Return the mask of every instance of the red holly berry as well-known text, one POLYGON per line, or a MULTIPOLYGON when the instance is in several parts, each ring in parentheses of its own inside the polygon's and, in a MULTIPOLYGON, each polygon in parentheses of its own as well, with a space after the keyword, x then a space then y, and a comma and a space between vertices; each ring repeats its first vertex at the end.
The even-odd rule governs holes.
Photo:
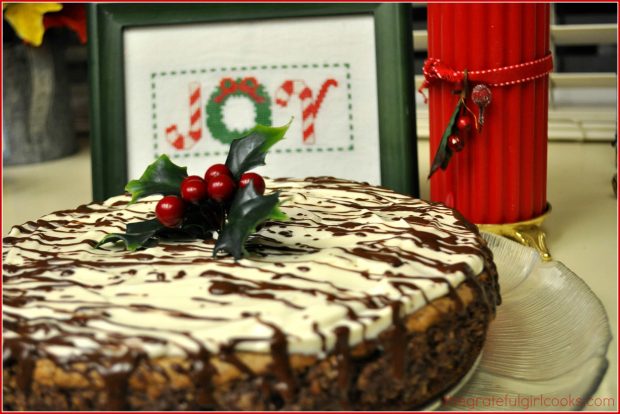
POLYGON ((155 211, 157 219, 166 227, 176 227, 181 224, 183 218, 184 208, 184 204, 181 198, 171 195, 163 197, 157 204, 155 211))
POLYGON ((459 116, 456 122, 457 129, 460 131, 469 131, 471 128, 471 117, 468 115, 462 115, 460 116, 459 116))
POLYGON ((246 187, 251 181, 254 186, 255 191, 260 195, 264 194, 265 188, 265 182, 263 178, 258 174, 250 172, 251 173, 244 173, 241 177, 239 181, 239 187, 242 188, 246 187))
POLYGON ((204 177, 204 180, 208 182, 210 179, 223 175, 231 177, 230 169, 229 171, 228 167, 224 164, 215 164, 211 166, 207 169, 207 170, 204 177))
POLYGON ((189 176, 182 181, 181 188, 181 196, 184 200, 195 203, 207 197, 208 194, 206 182, 198 176, 189 176))
POLYGON ((236 186, 232 178, 228 175, 219 175, 214 177, 209 180, 207 185, 208 191, 209 196, 216 201, 223 202, 229 200, 235 192, 236 186))
POLYGON ((454 134, 448 137, 448 145, 450 149, 456 152, 460 152, 464 147, 464 143, 460 136, 455 134, 454 134))

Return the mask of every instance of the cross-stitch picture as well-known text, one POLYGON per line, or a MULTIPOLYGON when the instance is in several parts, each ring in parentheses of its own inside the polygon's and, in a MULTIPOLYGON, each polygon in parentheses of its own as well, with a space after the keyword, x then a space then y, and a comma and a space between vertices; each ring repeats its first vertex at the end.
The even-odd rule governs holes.
POLYGON ((178 159, 191 168, 203 168, 224 157, 231 142, 251 129, 255 124, 280 125, 291 123, 287 137, 270 155, 271 162, 261 170, 266 175, 303 177, 313 175, 332 175, 379 184, 380 178, 376 67, 373 22, 370 16, 348 16, 337 18, 311 18, 258 21, 241 25, 222 23, 130 29, 124 34, 129 177, 135 177, 153 160, 162 154, 178 159))

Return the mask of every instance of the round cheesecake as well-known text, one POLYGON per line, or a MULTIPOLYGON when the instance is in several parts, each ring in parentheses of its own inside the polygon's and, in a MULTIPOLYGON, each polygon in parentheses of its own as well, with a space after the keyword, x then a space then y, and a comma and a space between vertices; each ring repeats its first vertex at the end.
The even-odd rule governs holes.
POLYGON ((470 369, 482 349, 488 327, 500 302, 497 275, 491 253, 475 227, 449 207, 397 194, 385 188, 327 177, 267 180, 267 192, 280 190, 287 221, 266 223, 246 244, 248 255, 236 262, 231 256, 212 257, 213 240, 161 241, 156 245, 132 253, 119 244, 94 247, 105 234, 124 232, 127 223, 153 218, 157 197, 149 197, 128 206, 128 194, 52 214, 13 228, 3 242, 3 337, 4 409, 13 410, 407 410, 420 407, 457 383, 470 369))

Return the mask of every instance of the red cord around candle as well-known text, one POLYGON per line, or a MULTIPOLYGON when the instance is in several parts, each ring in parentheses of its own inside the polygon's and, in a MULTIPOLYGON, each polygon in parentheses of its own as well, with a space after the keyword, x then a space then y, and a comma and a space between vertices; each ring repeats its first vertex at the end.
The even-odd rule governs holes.
MULTIPOLYGON (((553 69, 553 62, 552 55, 549 54, 542 58, 519 64, 496 68, 481 70, 468 71, 468 81, 475 83, 483 83, 489 86, 495 87, 513 85, 533 80, 548 75, 553 69)), ((464 75, 464 71, 459 71, 452 69, 436 58, 427 58, 424 63, 423 72, 425 79, 418 91, 424 96, 425 104, 428 98, 423 94, 423 89, 427 88, 437 81, 443 81, 451 83, 460 83, 463 79, 464 75)))

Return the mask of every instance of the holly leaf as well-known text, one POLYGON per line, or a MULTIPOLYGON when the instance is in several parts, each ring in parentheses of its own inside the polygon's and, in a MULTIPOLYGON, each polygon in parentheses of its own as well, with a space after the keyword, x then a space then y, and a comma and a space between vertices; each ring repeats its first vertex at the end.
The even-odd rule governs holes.
POLYGON ((440 141, 438 148, 431 166, 430 172, 428 176, 428 180, 440 167, 442 170, 446 169, 453 153, 448 144, 448 139, 450 136, 454 127, 454 124, 461 108, 461 101, 459 100, 440 141))
POLYGON ((102 238, 94 248, 98 248, 107 243, 121 241, 124 243, 126 249, 130 251, 134 251, 149 244, 158 234, 168 229, 160 223, 158 219, 153 219, 140 222, 133 222, 126 225, 126 233, 115 233, 109 234, 102 238))
POLYGON ((286 220, 287 216, 279 209, 280 204, 278 192, 272 193, 266 196, 262 196, 256 193, 253 185, 248 185, 238 191, 231 205, 227 221, 224 226, 215 245, 213 252, 214 258, 220 251, 224 251, 230 254, 237 260, 247 253, 245 249, 245 243, 249 236, 254 233, 259 225, 268 220, 286 220))
POLYGON ((272 127, 261 125, 257 125, 244 137, 234 140, 231 144, 229 152, 225 163, 234 177, 237 181, 243 173, 258 166, 265 165, 265 157, 267 152, 273 145, 282 140, 292 121, 288 124, 281 127, 272 127))
POLYGON ((155 194, 170 195, 179 195, 181 182, 188 176, 186 167, 181 167, 173 163, 166 154, 162 154, 157 160, 150 164, 140 178, 141 179, 131 181, 126 185, 125 190, 131 194, 132 198, 129 204, 135 203, 138 199, 155 194))
POLYGON ((164 226, 157 218, 145 221, 128 223, 126 227, 126 233, 119 233, 109 234, 102 238, 95 247, 98 248, 107 243, 121 241, 124 243, 126 249, 130 251, 134 251, 140 248, 149 246, 161 238, 176 240, 184 240, 198 238, 212 238, 212 232, 218 229, 223 214, 222 207, 209 200, 204 203, 199 205, 189 204, 186 209, 182 225, 177 228, 169 228, 164 226))

